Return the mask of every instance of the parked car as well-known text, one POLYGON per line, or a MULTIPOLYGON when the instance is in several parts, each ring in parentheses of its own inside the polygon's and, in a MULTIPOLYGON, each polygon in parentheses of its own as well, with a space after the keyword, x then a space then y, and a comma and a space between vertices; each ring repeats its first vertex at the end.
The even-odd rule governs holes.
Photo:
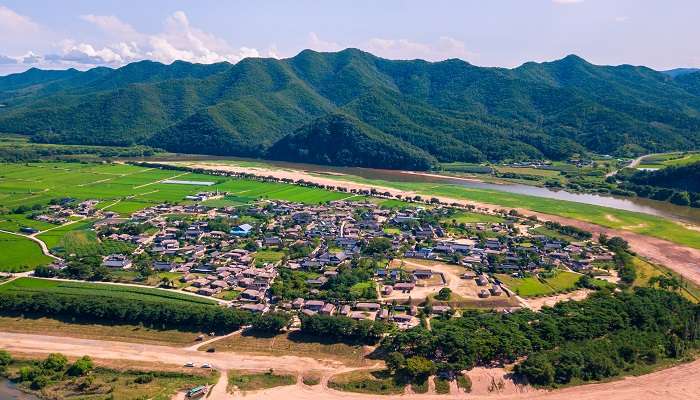
POLYGON ((212 367, 209 363, 205 363, 201 365, 201 368, 208 369, 212 368, 212 367))
POLYGON ((184 364, 184 367, 187 367, 192 368, 190 367, 195 367, 195 364, 192 362, 188 362, 184 364))

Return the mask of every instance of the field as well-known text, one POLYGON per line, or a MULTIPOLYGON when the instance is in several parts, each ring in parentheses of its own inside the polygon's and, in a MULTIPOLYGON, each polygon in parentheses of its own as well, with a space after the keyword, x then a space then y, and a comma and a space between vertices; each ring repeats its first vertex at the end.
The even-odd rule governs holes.
MULTIPOLYGON (((0 179, 0 209, 11 210, 20 205, 46 205, 51 199, 72 198, 79 200, 96 199, 101 201, 98 208, 127 215, 144 208, 167 201, 181 202, 185 196, 204 190, 218 190, 230 193, 225 199, 211 201, 229 205, 238 205, 261 199, 273 199, 309 203, 315 203, 357 197, 351 194, 278 183, 261 182, 252 180, 228 178, 177 171, 173 171, 118 164, 85 164, 54 162, 20 164, 1 164, 2 172, 0 179), (161 183, 167 179, 217 182, 212 186, 205 186, 161 183)), ((5 213, 0 215, 0 229, 18 232, 21 227, 32 227, 41 231, 57 227, 53 225, 28 219, 28 214, 15 214, 5 213)))
POLYGON ((534 276, 520 278, 516 278, 506 274, 496 274, 495 276, 510 289, 519 295, 525 297, 529 297, 549 295, 566 291, 571 290, 576 288, 575 284, 582 275, 567 271, 557 271, 553 277, 547 278, 541 280, 534 276))
POLYGON ((232 392, 236 390, 245 392, 246 391, 267 389, 280 386, 294 385, 296 382, 296 377, 291 375, 281 375, 273 373, 258 373, 243 371, 229 371, 228 391, 232 392))
POLYGON ((157 330, 142 326, 126 325, 103 325, 84 323, 70 323, 48 318, 0 317, 0 330, 6 332, 27 333, 63 337, 69 337, 138 343, 143 343, 160 345, 165 344, 180 346, 192 344, 197 334, 189 332, 182 332, 174 330, 157 330))
POLYGON ((453 220, 459 224, 463 223, 467 224, 480 223, 496 223, 503 222, 503 218, 494 215, 490 215, 479 213, 463 212, 459 212, 453 216, 445 218, 440 221, 443 223, 452 223, 453 220))
POLYGON ((53 260, 43 254, 39 245, 30 239, 15 235, 0 232, 0 272, 20 272, 34 269, 36 266, 50 263, 53 260))
POLYGON ((396 383, 392 377, 385 371, 375 371, 361 370, 343 373, 333 376, 328 383, 329 387, 336 390, 361 393, 381 395, 396 394, 400 394, 404 392, 404 385, 396 383))
POLYGON ((282 334, 272 337, 258 337, 250 335, 234 335, 218 341, 199 349, 203 351, 212 346, 217 352, 229 352, 283 356, 292 355, 317 359, 323 359, 339 361, 348 366, 363 366, 365 362, 363 349, 359 346, 352 346, 340 343, 323 343, 315 339, 306 338, 296 333, 282 334))
MULTIPOLYGON (((66 398, 104 400, 112 399, 129 400, 147 399, 158 400, 169 400, 179 391, 201 385, 214 384, 219 374, 215 371, 190 371, 186 373, 173 371, 169 372, 163 371, 117 370, 98 366, 90 374, 90 378, 74 378, 67 375, 58 374, 50 379, 47 386, 41 390, 42 398, 66 398)), ((15 376, 22 367, 34 365, 32 361, 25 360, 13 362, 8 368, 9 376, 15 376)), ((29 382, 22 384, 29 388, 29 382)))
POLYGON ((216 304, 214 300, 192 296, 172 291, 110 284, 104 284, 80 282, 71 282, 33 278, 20 278, 0 286, 0 293, 5 292, 45 292, 80 296, 97 297, 109 297, 127 299, 177 303, 188 304, 205 304, 209 305, 216 304))
POLYGON ((671 166, 681 166, 697 162, 700 162, 700 153, 694 153, 673 153, 653 155, 647 156, 641 161, 637 168, 655 168, 659 169, 671 166))

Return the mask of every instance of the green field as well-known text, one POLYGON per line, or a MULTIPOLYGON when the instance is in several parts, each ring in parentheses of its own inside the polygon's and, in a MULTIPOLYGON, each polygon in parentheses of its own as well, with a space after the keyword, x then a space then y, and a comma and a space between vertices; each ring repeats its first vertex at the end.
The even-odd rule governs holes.
POLYGON ((443 223, 452 223, 453 220, 459 224, 463 223, 467 224, 480 223, 497 223, 502 222, 505 220, 498 216, 478 213, 466 212, 460 212, 452 216, 444 218, 440 221, 443 223))
POLYGON ((189 304, 201 304, 212 305, 217 303, 213 300, 189 295, 173 291, 109 284, 51 280, 35 278, 20 278, 0 286, 0 293, 5 292, 45 292, 69 295, 96 297, 108 297, 126 299, 189 304))
POLYGON ((651 155, 646 157, 642 160, 637 168, 656 168, 661 169, 670 166, 681 166, 693 163, 700 162, 700 153, 670 153, 666 154, 651 155))
POLYGON ((577 288, 575 284, 581 276, 581 274, 565 271, 557 271, 553 277, 544 279, 540 279, 534 276, 520 278, 516 278, 506 274, 496 274, 495 276, 510 289, 521 296, 526 297, 549 295, 577 288))
POLYGON ((36 266, 48 264, 53 260, 49 257, 45 256, 42 252, 39 244, 27 238, 15 235, 0 232, 0 271, 5 272, 21 272, 31 270, 36 266))
POLYGON ((79 200, 95 199, 100 201, 98 208, 119 213, 125 216, 147 207, 167 201, 174 202, 183 202, 184 197, 205 190, 218 190, 230 193, 224 199, 211 201, 208 205, 239 205, 262 199, 285 200, 310 204, 343 199, 357 199, 362 197, 351 194, 285 184, 264 182, 142 167, 120 164, 86 164, 55 162, 20 164, 1 164, 0 187, 0 210, 5 209, 4 213, 0 214, 0 229, 17 232, 22 227, 31 227, 41 231, 57 226, 28 219, 28 214, 13 214, 6 212, 22 205, 47 205, 50 199, 71 198, 79 200), (211 182, 217 183, 211 186, 161 183, 165 179, 211 182))

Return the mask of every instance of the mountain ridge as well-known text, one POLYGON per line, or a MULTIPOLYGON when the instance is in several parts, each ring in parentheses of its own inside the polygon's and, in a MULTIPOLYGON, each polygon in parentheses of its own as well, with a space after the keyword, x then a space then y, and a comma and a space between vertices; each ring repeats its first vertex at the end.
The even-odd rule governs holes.
MULTIPOLYGON (((647 152, 700 148, 700 72, 688 72, 673 76, 641 66, 597 66, 575 55, 544 63, 529 62, 512 69, 475 66, 459 59, 431 62, 420 60, 387 60, 353 48, 338 52, 324 53, 306 50, 288 59, 247 58, 236 64, 191 64, 180 60, 168 65, 150 61, 133 63, 117 69, 97 68, 83 72, 75 70, 55 71, 32 70, 0 78, 0 132, 28 134, 37 142, 120 145, 149 144, 171 151, 207 154, 282 158, 277 142, 300 144, 301 137, 311 141, 303 144, 333 160, 335 153, 318 148, 329 126, 341 128, 343 138, 354 137, 370 149, 388 154, 391 146, 405 165, 391 165, 398 168, 454 161, 476 162, 543 158, 562 159, 577 153, 594 152, 619 155, 632 155, 647 152), (343 123, 330 123, 341 116, 343 123)), ((369 165, 371 160, 343 156, 356 165, 369 165)))

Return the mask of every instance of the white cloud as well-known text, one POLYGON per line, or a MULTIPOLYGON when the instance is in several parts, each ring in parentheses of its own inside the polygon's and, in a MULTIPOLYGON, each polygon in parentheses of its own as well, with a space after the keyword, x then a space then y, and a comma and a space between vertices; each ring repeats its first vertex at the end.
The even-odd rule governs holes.
POLYGON ((469 51, 466 47, 465 43, 449 36, 442 36, 431 42, 424 43, 405 39, 373 38, 361 43, 352 44, 348 46, 344 46, 338 43, 321 39, 316 33, 312 32, 309 35, 309 48, 319 51, 337 51, 347 47, 356 47, 382 57, 393 59, 423 59, 431 61, 437 61, 452 58, 459 58, 465 60, 477 58, 479 54, 469 51))
POLYGON ((17 64, 18 62, 18 60, 12 57, 10 57, 0 54, 0 65, 13 64, 17 64))
POLYGON ((629 17, 627 16, 618 16, 614 18, 615 22, 624 23, 622 22, 627 22, 629 19, 629 17))
MULTIPOLYGON (((4 36, 6 39, 15 35, 31 35, 38 34, 41 30, 40 26, 28 17, 21 15, 10 9, 4 6, 0 5, 0 34, 4 36)), ((18 38, 21 36, 13 36, 18 38)))
POLYGON ((330 52, 342 50, 343 48, 340 44, 323 40, 314 32, 310 32, 308 35, 308 39, 307 44, 308 48, 314 50, 322 52, 330 52))

